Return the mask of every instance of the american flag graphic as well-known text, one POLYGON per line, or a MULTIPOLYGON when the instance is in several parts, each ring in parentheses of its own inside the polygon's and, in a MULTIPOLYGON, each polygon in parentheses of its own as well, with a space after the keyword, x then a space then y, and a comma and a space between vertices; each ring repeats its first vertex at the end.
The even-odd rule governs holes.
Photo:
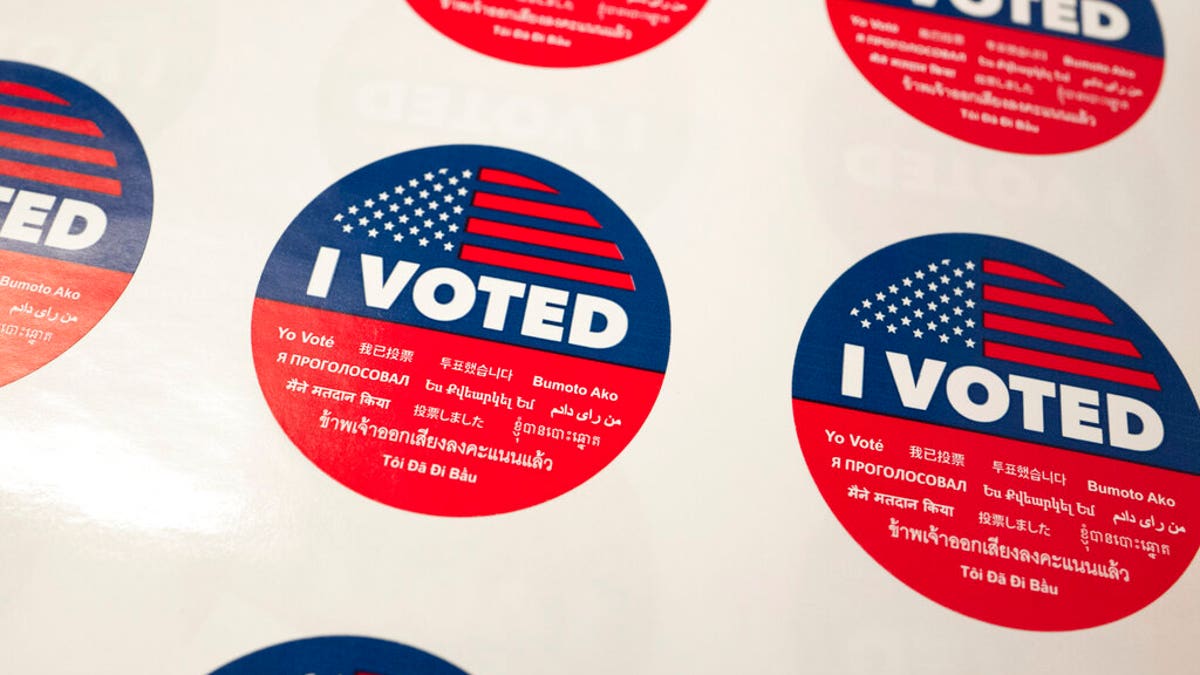
POLYGON ((1096 306, 1072 298, 1073 289, 1037 271, 1012 263, 994 259, 960 260, 945 258, 914 266, 912 271, 858 302, 847 311, 860 330, 880 333, 897 341, 932 343, 948 349, 979 353, 988 358, 1159 391, 1160 383, 1153 374, 1137 367, 1142 355, 1131 341, 1110 334, 1120 328, 1096 306))
POLYGON ((71 188, 113 196, 122 196, 122 183, 106 174, 117 167, 115 154, 99 146, 105 138, 104 131, 93 121, 73 114, 70 101, 44 89, 15 81, 0 81, 0 175, 44 184, 71 188))
POLYGON ((460 260, 630 291, 635 290, 633 277, 621 268, 625 258, 616 243, 606 238, 603 226, 587 211, 564 203, 555 188, 523 175, 494 168, 470 169, 439 167, 415 174, 375 194, 344 206, 331 220, 345 236, 384 240, 402 248, 410 247, 456 257, 460 260))

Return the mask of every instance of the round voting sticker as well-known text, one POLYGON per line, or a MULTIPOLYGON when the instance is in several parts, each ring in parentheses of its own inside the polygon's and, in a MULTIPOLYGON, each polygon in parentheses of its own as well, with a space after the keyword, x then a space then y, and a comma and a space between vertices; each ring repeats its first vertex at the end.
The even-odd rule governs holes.
POLYGON ((1030 154, 1064 153, 1089 148, 1120 135, 1147 111, 1158 90, 1164 70, 1164 43, 1158 18, 1151 0, 826 0, 835 32, 856 67, 889 99, 916 118, 959 139, 998 150, 1030 154))
POLYGON ((705 0, 615 0, 608 2, 593 0, 408 0, 414 10, 439 31, 462 45, 482 53, 514 63, 550 67, 588 66, 620 60, 652 48, 671 37, 689 23, 705 4, 705 0))
POLYGON ((820 300, 804 331, 797 351, 793 380, 794 417, 801 446, 818 489, 844 527, 874 559, 915 590, 951 609, 995 624, 1031 630, 1069 630, 1101 625, 1137 612, 1169 589, 1185 571, 1200 545, 1200 413, 1183 375, 1162 343, 1123 301, 1086 273, 1043 251, 1007 239, 950 233, 911 239, 874 253, 847 271, 820 300))
POLYGON ((408 646, 373 638, 336 636, 311 638, 280 644, 243 657, 214 671, 212 675, 465 675, 464 671, 430 654, 408 646))
POLYGON ((534 156, 494 147, 444 146, 403 153, 371 164, 338 181, 310 203, 290 225, 269 258, 257 292, 252 325, 254 357, 262 390, 279 423, 306 456, 332 477, 364 496, 410 511, 451 516, 497 514, 536 505, 576 487, 604 467, 626 447, 647 416, 660 389, 667 361, 670 327, 665 289, 652 254, 631 221, 602 192, 571 172, 534 156))
POLYGON ((127 285, 140 260, 150 229, 152 189, 148 162, 134 130, 115 107, 91 88, 61 74, 31 65, 0 60, 0 356, 0 385, 14 381, 56 358, 88 333, 114 304, 127 285))

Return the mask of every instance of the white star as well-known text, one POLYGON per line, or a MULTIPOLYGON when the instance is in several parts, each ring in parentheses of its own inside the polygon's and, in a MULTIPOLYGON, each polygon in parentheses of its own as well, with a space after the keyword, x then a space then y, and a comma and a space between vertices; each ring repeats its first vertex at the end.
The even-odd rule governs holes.
POLYGON ((452 211, 456 214, 460 214, 463 212, 463 208, 460 206, 455 206, 452 211))
POLYGON ((381 201, 387 201, 390 197, 390 196, 386 191, 378 194, 378 199, 381 201))
POLYGON ((961 336, 963 333, 963 329, 957 326, 953 328, 953 331, 956 336, 961 336))
POLYGON ((869 320, 868 319, 864 319, 859 323, 861 324, 863 328, 868 329, 870 328, 871 324, 869 320))
POLYGON ((957 277, 961 278, 964 274, 962 269, 960 268, 955 268, 953 271, 954 276, 957 277))
POLYGON ((398 221, 402 224, 407 224, 409 220, 409 216, 406 214, 401 214, 403 215, 399 216, 398 221))
POLYGON ((864 299, 861 304, 863 308, 867 308, 869 309, 872 305, 871 301, 868 299, 864 299))
POLYGON ((439 175, 444 175, 448 172, 448 168, 441 168, 437 171, 439 175))
POLYGON ((415 235, 419 233, 419 228, 415 226, 409 228, 409 230, 410 234, 415 235))
POLYGON ((919 280, 923 280, 925 276, 924 272, 920 270, 917 270, 914 274, 915 278, 919 280))
POLYGON ((404 235, 400 233, 396 233, 393 237, 394 241, 399 242, 403 241, 404 235))
POLYGON ((923 332, 918 328, 913 331, 913 334, 915 338, 920 339, 923 337, 923 332))
POLYGON ((441 183, 437 183, 433 185, 433 187, 434 191, 438 192, 442 192, 444 188, 444 187, 441 183))
POLYGON ((339 213, 332 219, 336 222, 340 222, 343 220, 344 216, 340 213, 339 213))
POLYGON ((357 214, 358 210, 357 206, 351 205, 348 209, 349 214, 353 215, 357 214))
POLYGON ((876 312, 875 317, 877 321, 882 321, 884 318, 884 314, 881 312, 876 312))
POLYGON ((405 190, 404 186, 398 185, 393 188, 393 192, 398 195, 403 194, 405 190))
POLYGON ((409 188, 410 187, 414 187, 412 188, 418 187, 419 183, 418 179, 413 178, 408 181, 409 188))
POLYGON ((465 188, 458 188, 457 193, 461 196, 465 196, 468 192, 469 191, 465 188))
POLYGON ((954 308, 953 309, 953 313, 957 316, 962 316, 964 310, 960 307, 956 307, 954 308))
POLYGON ((414 202, 415 201, 411 196, 404 198, 404 204, 407 206, 411 206, 414 202))
POLYGON ((948 315, 944 314, 940 315, 939 320, 943 323, 949 323, 950 320, 948 315))
POLYGON ((975 282, 971 280, 967 280, 964 285, 969 289, 974 289, 975 287, 975 282))
POLYGON ((382 219, 383 215, 383 211, 381 210, 375 210, 372 215, 376 219, 382 219))
POLYGON ((923 318, 924 314, 923 310, 918 309, 916 310, 915 310, 913 314, 915 318, 919 319, 923 318))
POLYGON ((897 313, 898 309, 895 304, 891 304, 887 307, 887 311, 892 314, 893 314, 897 313))
POLYGON ((911 321, 909 317, 902 317, 901 321, 902 325, 906 326, 906 327, 910 325, 911 321))
POLYGON ((426 238, 422 237, 422 238, 418 240, 419 245, 423 247, 426 247, 430 241, 426 238))
POLYGON ((444 250, 447 251, 452 251, 454 247, 453 243, 448 242, 443 245, 444 250))
POLYGON ((888 289, 889 293, 893 294, 897 293, 899 289, 898 288, 895 284, 891 284, 893 285, 889 285, 888 289))
POLYGON ((461 172, 461 176, 465 178, 471 178, 473 174, 470 170, 465 170, 461 172))
POLYGON ((975 263, 971 261, 968 261, 965 265, 966 268, 973 271, 975 268, 975 263))
POLYGON ((449 220, 450 216, 448 213, 443 212, 438 215, 439 220, 443 222, 449 220))
POLYGON ((927 327, 929 331, 935 331, 937 330, 937 326, 935 322, 931 321, 927 323, 927 327))
POLYGON ((955 296, 960 297, 963 295, 963 290, 959 287, 955 287, 952 292, 955 296))
POLYGON ((949 343, 950 338, 949 336, 945 334, 941 334, 940 336, 939 334, 939 340, 942 344, 946 344, 949 343))
POLYGON ((432 228, 433 224, 434 224, 432 220, 433 219, 425 219, 423 223, 425 228, 432 228))
POLYGON ((945 294, 942 294, 939 298, 940 302, 945 303, 949 303, 950 298, 945 294))
POLYGON ((937 303, 935 302, 930 302, 925 306, 931 311, 936 311, 938 307, 937 303))
POLYGON ((395 203, 393 203, 388 206, 390 212, 394 213, 396 212, 400 209, 400 205, 395 203))
POLYGON ((459 181, 457 177, 450 177, 447 182, 451 185, 457 185, 459 181))
POLYGON ((890 324, 887 326, 887 330, 889 334, 894 334, 897 332, 897 328, 894 324, 890 324))
POLYGON ((942 284, 947 284, 950 282, 950 278, 946 275, 944 274, 939 277, 939 279, 942 284))
POLYGON ((938 266, 934 263, 930 263, 927 267, 930 272, 935 272, 935 274, 938 270, 938 266))
POLYGON ((427 181, 431 181, 434 179, 434 175, 432 172, 428 172, 424 174, 424 179, 427 181))
POLYGON ((909 298, 907 297, 903 297, 901 303, 906 307, 911 306, 912 302, 913 301, 909 298))
POLYGON ((414 215, 418 217, 422 217, 423 216, 425 212, 423 208, 417 207, 413 212, 414 215))
POLYGON ((428 190, 421 190, 418 194, 421 199, 424 200, 429 198, 429 194, 428 190))
POLYGON ((389 231, 393 230, 395 227, 394 223, 390 222, 385 222, 384 224, 384 228, 389 231))
POLYGON ((436 239, 440 240, 444 238, 444 233, 443 233, 439 230, 440 231, 435 231, 434 236, 436 239))
POLYGON ((972 300, 968 299, 965 303, 966 307, 969 308, 974 308, 976 303, 972 300))
POLYGON ((934 283, 935 282, 930 282, 927 286, 930 291, 935 293, 938 289, 938 284, 934 283))
POLYGON ((906 277, 906 278, 902 279, 902 284, 906 287, 911 287, 913 282, 910 278, 906 277))
POLYGON ((882 292, 877 292, 875 298, 876 296, 876 300, 881 301, 885 300, 885 294, 882 292))
POLYGON ((431 210, 436 210, 438 209, 440 205, 437 201, 432 201, 428 203, 428 208, 431 210))
POLYGON ((453 224, 449 225, 448 230, 453 233, 453 232, 457 232, 459 228, 457 224, 453 224))
POLYGON ((353 231, 353 227, 351 225, 347 224, 342 227, 343 232, 347 233, 351 233, 353 231))
POLYGON ((360 217, 358 221, 360 226, 365 226, 369 221, 370 220, 366 217, 360 217))
POLYGON ((376 238, 378 234, 378 230, 374 228, 373 228, 369 230, 368 231, 368 236, 371 238, 376 238))
POLYGON ((925 295, 923 291, 919 289, 914 292, 914 297, 918 299, 923 299, 925 295))
POLYGON ((967 319, 965 322, 966 327, 970 328, 974 328, 976 322, 972 319, 967 319))
POLYGON ((859 309, 857 308, 852 308, 851 312, 850 310, 850 315, 853 316, 858 316, 859 314, 859 309))
POLYGON ((364 205, 366 208, 370 208, 374 207, 375 203, 373 199, 368 198, 364 201, 364 205))
POLYGON ((965 342, 966 346, 969 348, 974 348, 976 343, 973 339, 968 338, 965 342))
POLYGON ((454 196, 450 194, 448 194, 443 197, 443 201, 448 204, 453 202, 454 200, 454 196))

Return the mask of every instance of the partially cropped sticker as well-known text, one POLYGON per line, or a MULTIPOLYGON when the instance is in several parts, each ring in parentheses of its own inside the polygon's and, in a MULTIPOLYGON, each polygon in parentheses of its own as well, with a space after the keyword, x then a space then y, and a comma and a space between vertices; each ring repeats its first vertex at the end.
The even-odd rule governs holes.
POLYGON ((439 31, 462 45, 490 56, 521 64, 551 67, 587 66, 617 61, 650 49, 671 37, 689 23, 703 7, 705 0, 614 0, 610 2, 594 0, 408 0, 414 10, 439 31))
POLYGON ((144 152, 132 127, 110 102, 85 85, 57 72, 26 64, 0 61, 0 357, 0 386, 13 381, 52 361, 88 333, 114 304, 127 285, 140 260, 149 232, 152 203, 150 171, 144 152))
POLYGON ((1028 154, 1050 154, 1082 150, 1110 140, 1127 130, 1147 111, 1159 88, 1164 68, 1164 41, 1159 21, 1151 0, 826 0, 837 37, 855 65, 881 93, 912 116, 959 139, 993 149, 1028 154))
POLYGON ((1061 259, 1021 243, 987 236, 948 233, 909 240, 874 253, 847 271, 820 300, 799 341, 793 376, 794 417, 801 447, 818 488, 843 526, 875 560, 915 590, 951 609, 994 624, 1033 630, 1068 630, 1096 626, 1128 616, 1154 601, 1180 578, 1200 546, 1200 420, 1194 396, 1170 353, 1130 307, 1095 279, 1061 259))
POLYGON ((327 474, 364 496, 410 511, 449 516, 493 515, 538 504, 579 486, 615 458, 633 438, 656 400, 666 367, 670 327, 665 289, 652 254, 632 222, 601 191, 563 168, 533 156, 490 146, 443 146, 399 154, 368 165, 337 182, 312 201, 289 226, 270 257, 258 288, 252 323, 254 357, 262 390, 279 423, 302 452, 327 474))
POLYGON ((245 656, 214 671, 211 675, 467 675, 464 671, 437 657, 415 648, 383 640, 363 637, 333 636, 298 640, 270 647, 245 656))

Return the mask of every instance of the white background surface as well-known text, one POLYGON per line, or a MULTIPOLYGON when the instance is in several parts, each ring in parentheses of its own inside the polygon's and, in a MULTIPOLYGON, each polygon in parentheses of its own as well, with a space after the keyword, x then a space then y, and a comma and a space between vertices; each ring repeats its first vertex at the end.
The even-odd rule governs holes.
POLYGON ((809 311, 834 278, 860 258, 892 242, 929 232, 972 231, 1015 238, 1057 254, 1097 277, 1135 308, 1171 350, 1194 387, 1200 376, 1197 192, 1200 7, 1185 0, 1155 0, 1168 41, 1166 78, 1151 111, 1127 134, 1089 151, 1047 158, 1008 155, 956 141, 909 118, 861 78, 835 40, 822 3, 713 0, 692 25, 661 47, 617 64, 562 71, 512 65, 468 51, 423 23, 404 2, 16 3, 4 0, 3 57, 57 69, 96 88, 128 117, 145 144, 155 183, 155 214, 145 256, 125 295, 92 333, 58 359, 0 392, 0 672, 101 675, 204 673, 266 645, 314 635, 356 634, 398 641, 438 654, 474 675, 656 673, 1093 673, 1193 674, 1200 659, 1200 573, 1194 567, 1159 602, 1120 622, 1081 632, 1046 634, 1003 629, 955 614, 910 590, 869 559, 837 523, 810 480, 791 425, 790 382, 793 353, 809 311), (259 392, 250 353, 249 320, 257 279, 278 236, 309 199, 349 171, 392 153, 442 143, 483 143, 531 152, 561 164, 603 189, 638 225, 659 261, 672 307, 673 341, 665 386, 641 434, 614 463, 581 488, 539 507, 498 517, 456 520, 407 514, 350 493, 311 465, 282 434, 259 392))

